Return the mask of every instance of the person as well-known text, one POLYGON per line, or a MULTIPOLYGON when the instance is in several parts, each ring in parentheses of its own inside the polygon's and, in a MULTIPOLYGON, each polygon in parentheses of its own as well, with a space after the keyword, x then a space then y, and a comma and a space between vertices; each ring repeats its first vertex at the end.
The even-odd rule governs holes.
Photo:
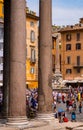
POLYGON ((79 105, 79 113, 82 113, 82 102, 80 102, 79 105))
POLYGON ((62 96, 62 102, 65 103, 65 99, 64 101, 65 98, 63 93, 62 96))
POLYGON ((76 114, 74 110, 71 114, 71 121, 76 121, 76 114))
POLYGON ((68 112, 69 110, 69 99, 66 100, 66 106, 68 112))
POLYGON ((73 107, 71 106, 69 106, 69 112, 71 113, 73 109, 73 107))
POLYGON ((58 112, 58 115, 59 123, 63 122, 62 121, 62 113, 60 112, 58 112))
POLYGON ((55 106, 54 109, 54 114, 55 118, 58 118, 58 114, 55 106))
POLYGON ((78 101, 80 101, 81 97, 81 95, 79 91, 78 93, 78 101))
POLYGON ((73 104, 73 109, 76 111, 77 106, 75 100, 73 104))
POLYGON ((73 104, 71 99, 69 102, 69 112, 71 113, 72 112, 73 106, 72 107, 73 104))
POLYGON ((52 104, 53 113, 55 111, 56 105, 56 100, 54 100, 52 104))

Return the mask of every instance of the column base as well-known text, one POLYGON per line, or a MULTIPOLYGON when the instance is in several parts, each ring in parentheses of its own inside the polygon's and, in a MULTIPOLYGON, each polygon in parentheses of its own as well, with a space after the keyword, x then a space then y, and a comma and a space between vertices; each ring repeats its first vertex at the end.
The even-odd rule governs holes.
POLYGON ((37 119, 49 121, 55 119, 54 114, 55 113, 38 113, 37 115, 37 119))
POLYGON ((28 117, 9 117, 6 124, 8 126, 14 127, 25 128, 29 126, 29 122, 27 118, 28 117))

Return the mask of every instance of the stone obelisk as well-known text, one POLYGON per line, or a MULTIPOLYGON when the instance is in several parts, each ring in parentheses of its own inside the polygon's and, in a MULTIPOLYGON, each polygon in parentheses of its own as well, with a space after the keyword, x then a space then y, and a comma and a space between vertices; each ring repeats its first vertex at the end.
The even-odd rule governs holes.
POLYGON ((20 124, 25 125, 27 124, 26 109, 26 76, 26 66, 25 68, 26 60, 26 15, 25 0, 11 0, 11 7, 10 24, 10 68, 9 89, 9 100, 8 117, 8 125, 17 125, 21 126, 22 125, 20 124))
POLYGON ((51 12, 52 6, 52 0, 40 0, 39 5, 40 3, 39 9, 40 13, 39 14, 39 87, 38 85, 39 89, 39 96, 38 100, 39 106, 39 112, 42 113, 48 113, 52 111, 52 83, 51 85, 52 77, 52 51, 51 53, 52 49, 52 35, 51 31, 52 23, 52 10, 51 12))
POLYGON ((54 78, 53 89, 57 88, 58 87, 62 87, 62 75, 60 71, 60 55, 59 50, 60 52, 59 47, 59 35, 57 33, 56 40, 56 48, 55 61, 55 71, 54 78))
POLYGON ((55 69, 56 67, 55 71, 55 74, 60 74, 60 60, 59 47, 59 38, 57 34, 56 39, 56 54, 55 58, 56 56, 55 61, 56 59, 55 64, 55 69))

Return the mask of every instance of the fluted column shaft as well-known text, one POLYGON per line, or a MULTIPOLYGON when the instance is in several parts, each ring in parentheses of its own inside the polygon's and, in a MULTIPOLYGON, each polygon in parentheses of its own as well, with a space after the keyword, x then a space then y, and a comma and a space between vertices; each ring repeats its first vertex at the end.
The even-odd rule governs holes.
POLYGON ((51 32, 52 20, 52 14, 51 9, 52 3, 51 5, 52 0, 40 0, 39 2, 40 4, 39 8, 40 13, 39 16, 40 14, 39 18, 40 16, 39 23, 39 111, 42 112, 46 112, 44 113, 51 111, 52 105, 52 91, 51 86, 52 70, 52 36, 51 32))

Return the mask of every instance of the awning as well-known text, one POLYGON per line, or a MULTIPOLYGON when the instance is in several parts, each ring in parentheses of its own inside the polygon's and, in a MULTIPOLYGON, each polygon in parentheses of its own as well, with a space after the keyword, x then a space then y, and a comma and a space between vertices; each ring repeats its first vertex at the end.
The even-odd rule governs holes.
POLYGON ((68 83, 77 83, 77 80, 69 80, 68 83))
POLYGON ((83 80, 78 80, 78 83, 83 83, 83 80))
POLYGON ((64 82, 66 83, 83 83, 83 80, 68 80, 66 81, 64 82))

